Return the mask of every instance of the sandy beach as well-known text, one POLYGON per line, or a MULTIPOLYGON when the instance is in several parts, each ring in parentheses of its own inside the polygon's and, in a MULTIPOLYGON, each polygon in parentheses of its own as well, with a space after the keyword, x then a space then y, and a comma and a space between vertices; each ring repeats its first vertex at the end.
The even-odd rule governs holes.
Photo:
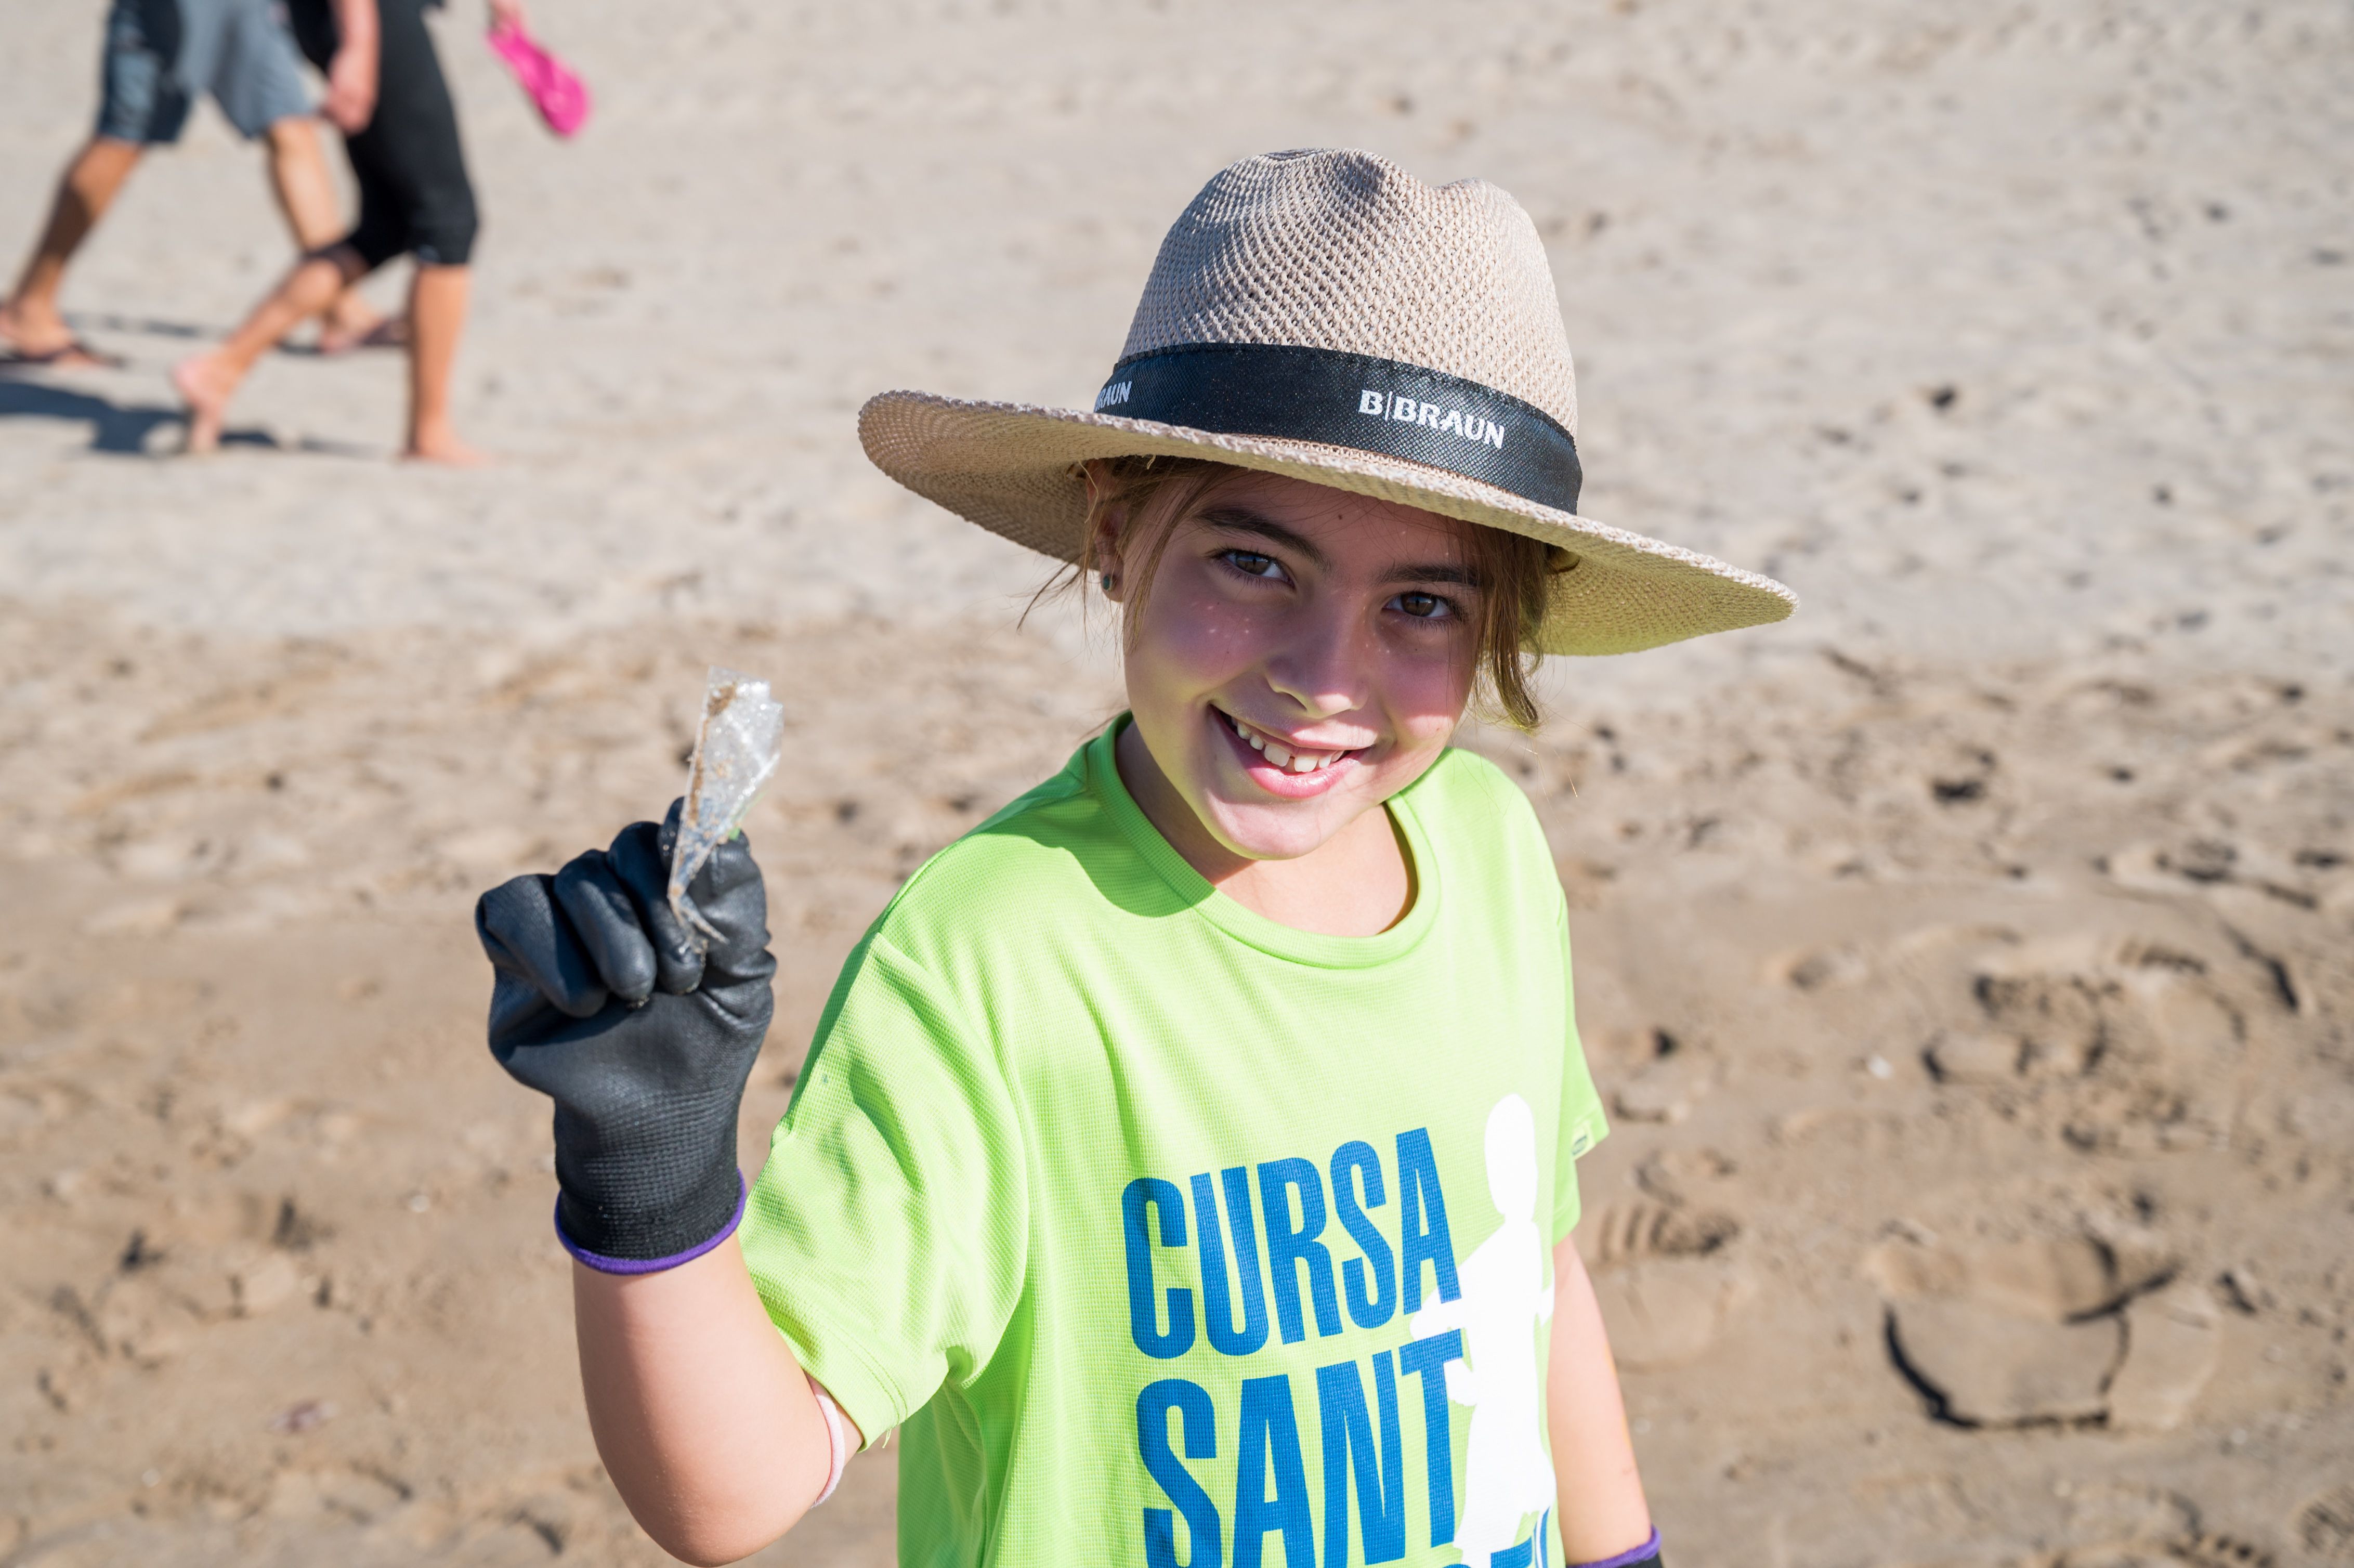
MULTIPOLYGON (((122 369, 0 376, 0 1565, 661 1562, 600 1474, 579 1404, 544 1105, 489 1060, 472 896, 657 812, 678 789, 707 663, 769 674, 788 705, 788 763, 750 819, 782 963, 778 1020, 744 1107, 742 1153, 756 1167, 837 963, 910 869, 1066 758, 1119 703, 1108 640, 1060 605, 1019 620, 1050 565, 897 491, 859 452, 854 411, 887 387, 1083 406, 1110 366, 1162 228, 1213 170, 1246 152, 1343 143, 1512 190, 1547 238, 1578 364, 1588 514, 1779 576, 1806 599, 1797 620, 1648 655, 1548 666, 1544 730, 1464 736, 1521 778, 1547 828, 1571 901, 1583 1031, 1616 1130, 1583 1165, 1582 1247, 1605 1298, 1651 1500, 1678 1568, 2354 1568, 2354 13, 2331 4, 1613 5, 957 4, 690 8, 543 0, 538 23, 598 94, 577 143, 546 134, 455 1, 437 20, 486 215, 457 412, 498 467, 456 473, 397 466, 399 356, 272 355, 240 397, 223 454, 180 461, 168 366, 231 326, 290 259, 259 163, 211 111, 142 170, 71 276, 69 314, 122 369)), ((16 1, 0 53, 0 256, 12 268, 93 110, 100 0, 16 1)), ((892 1563, 890 1447, 762 1563, 892 1563)))

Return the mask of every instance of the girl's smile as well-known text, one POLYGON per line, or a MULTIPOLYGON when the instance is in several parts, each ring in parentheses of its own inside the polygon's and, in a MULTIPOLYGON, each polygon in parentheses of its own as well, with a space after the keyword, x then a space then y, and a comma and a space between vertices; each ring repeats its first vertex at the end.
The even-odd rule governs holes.
POLYGON ((1324 736, 1315 739, 1250 725, 1214 705, 1208 710, 1233 742, 1232 748, 1246 777, 1257 787, 1280 799, 1307 800, 1341 782, 1365 747, 1354 744, 1336 744, 1324 736))

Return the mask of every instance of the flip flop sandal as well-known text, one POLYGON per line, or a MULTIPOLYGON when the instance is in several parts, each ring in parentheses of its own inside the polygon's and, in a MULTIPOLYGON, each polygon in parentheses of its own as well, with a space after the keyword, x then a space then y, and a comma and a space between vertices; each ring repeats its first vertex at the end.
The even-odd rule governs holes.
POLYGON ((506 65, 553 132, 567 139, 576 133, 588 118, 590 105, 588 90, 578 76, 539 44, 523 28, 494 25, 488 35, 489 45, 506 65))
POLYGON ((118 356, 105 353, 77 338, 56 348, 37 352, 11 348, 0 353, 0 367, 118 369, 126 363, 118 356))

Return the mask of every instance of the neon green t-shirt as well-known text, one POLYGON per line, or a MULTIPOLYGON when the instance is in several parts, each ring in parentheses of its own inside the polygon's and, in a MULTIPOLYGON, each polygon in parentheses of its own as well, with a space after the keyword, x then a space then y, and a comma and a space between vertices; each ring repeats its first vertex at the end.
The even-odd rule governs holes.
POLYGON ((899 893, 844 966, 741 1226, 743 1250, 771 1319, 869 1439, 900 1430, 899 1561, 925 1565, 1075 1562, 1246 1568, 1395 1562, 1525 1568, 1560 1561, 1543 1403, 1553 1244, 1578 1217, 1574 1163, 1606 1129, 1575 1033, 1564 895, 1532 811, 1489 762, 1451 750, 1389 805, 1416 872, 1414 905, 1394 928, 1365 938, 1309 934, 1267 920, 1215 891, 1155 832, 1121 784, 1112 758, 1116 724, 1045 782, 934 857, 899 893))

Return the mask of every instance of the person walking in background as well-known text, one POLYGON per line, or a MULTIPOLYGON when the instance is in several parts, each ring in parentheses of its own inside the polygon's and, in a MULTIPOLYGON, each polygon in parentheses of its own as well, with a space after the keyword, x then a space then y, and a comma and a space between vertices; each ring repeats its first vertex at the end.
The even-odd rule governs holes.
MULTIPOLYGON (((12 291, 0 303, 0 348, 13 363, 67 367, 105 365, 108 358, 77 338, 58 311, 58 296, 69 263, 111 204, 148 147, 176 143, 196 96, 209 94, 241 136, 268 139, 272 187, 299 247, 307 253, 331 241, 342 227, 339 203, 313 122, 294 43, 270 0, 115 0, 107 21, 102 58, 102 100, 96 131, 61 176, 46 225, 12 291)), ((351 27, 345 45, 322 62, 328 86, 319 111, 347 133, 367 125, 376 92, 374 26, 351 27)), ((355 292, 343 290, 323 305, 323 347, 355 346, 379 329, 378 317, 355 292)))
MULTIPOLYGON (((345 238, 307 256, 217 350, 183 361, 172 376, 188 409, 187 452, 216 450, 233 394, 260 355, 358 280, 405 252, 417 261, 408 304, 409 407, 403 457, 465 465, 482 459, 455 435, 449 408, 450 380, 468 305, 470 258, 479 222, 452 103, 423 14, 429 0, 292 0, 291 19, 302 53, 323 69, 339 55, 357 11, 370 11, 378 37, 377 103, 373 120, 345 141, 361 198, 357 224, 345 238)), ((489 0, 493 18, 504 26, 525 26, 523 0, 489 0)))

